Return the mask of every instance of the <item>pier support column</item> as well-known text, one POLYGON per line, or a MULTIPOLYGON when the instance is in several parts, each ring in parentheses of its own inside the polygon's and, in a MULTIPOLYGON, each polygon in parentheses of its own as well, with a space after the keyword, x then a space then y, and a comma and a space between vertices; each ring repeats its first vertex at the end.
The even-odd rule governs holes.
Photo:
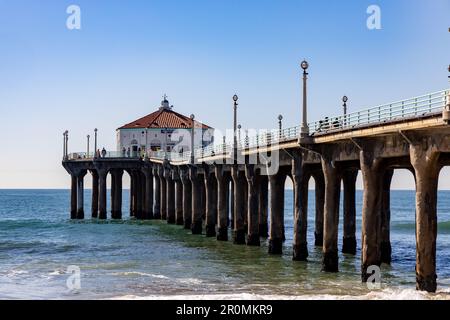
POLYGON ((384 171, 383 163, 381 158, 375 156, 373 150, 362 150, 360 153, 360 162, 364 191, 363 196, 362 219, 362 241, 361 260, 362 258, 361 273, 362 281, 366 282, 371 273, 367 273, 367 268, 372 265, 381 266, 381 253, 380 249, 381 235, 381 188, 384 171))
POLYGON ((175 224, 175 186, 174 181, 172 177, 172 171, 169 167, 164 170, 164 177, 166 180, 167 187, 166 190, 167 194, 166 198, 167 204, 167 223, 171 224, 175 224))
POLYGON ((247 240, 247 245, 252 246, 260 246, 259 223, 258 190, 259 177, 255 171, 255 167, 252 163, 251 165, 245 165, 245 175, 246 173, 248 195, 247 202, 247 221, 248 225, 247 240))
POLYGON ((233 232, 233 240, 234 244, 246 244, 245 236, 244 221, 245 210, 245 206, 244 202, 246 201, 245 196, 245 186, 246 182, 245 173, 242 171, 240 171, 238 165, 233 165, 231 173, 234 185, 234 208, 233 219, 234 223, 233 232))
POLYGON ((356 186, 356 182, 358 171, 355 169, 350 169, 345 171, 342 178, 343 182, 344 195, 343 220, 344 225, 343 228, 343 243, 342 252, 349 254, 356 254, 356 249, 357 245, 356 238, 356 205, 355 198, 356 186))
POLYGON ((123 169, 113 169, 111 172, 111 219, 122 219, 122 183, 123 169))
POLYGON ((143 218, 142 205, 142 181, 140 171, 136 170, 133 170, 133 188, 134 192, 133 199, 134 215, 136 219, 140 220, 143 218))
POLYGON ((267 238, 268 236, 268 177, 265 175, 261 175, 259 182, 259 205, 259 231, 260 237, 267 238))
POLYGON ((282 250, 284 227, 284 199, 285 175, 278 172, 278 173, 269 177, 270 189, 270 218, 269 241, 269 248, 268 250, 269 254, 282 254, 282 250))
POLYGON ((191 165, 189 174, 192 185, 192 223, 191 228, 192 234, 201 234, 203 226, 202 225, 202 218, 204 214, 203 210, 202 199, 202 182, 198 175, 197 171, 197 167, 191 165))
POLYGON ((101 220, 107 219, 107 185, 106 181, 108 172, 109 171, 101 169, 103 170, 98 170, 99 180, 99 219, 103 219, 101 220))
POLYGON ((76 219, 84 219, 84 176, 85 176, 87 172, 86 170, 82 170, 77 176, 77 210, 76 219))
POLYGON ((164 177, 164 171, 162 167, 158 167, 158 174, 160 181, 160 206, 161 220, 167 220, 167 185, 166 180, 164 177))
POLYGON ((98 174, 96 170, 91 170, 92 180, 92 192, 91 211, 91 217, 93 218, 97 218, 98 216, 98 205, 99 201, 98 199, 99 191, 99 187, 98 174))
POLYGON ((77 217, 77 177, 75 174, 71 174, 71 196, 70 213, 71 219, 76 219, 77 217))
POLYGON ((183 211, 183 184, 181 180, 179 171, 174 171, 173 174, 173 178, 175 182, 175 202, 176 200, 175 209, 175 220, 177 225, 182 225, 184 224, 183 211))
POLYGON ((235 193, 234 188, 234 182, 232 178, 231 179, 230 183, 229 200, 230 209, 229 216, 229 225, 232 230, 234 230, 234 214, 235 210, 234 207, 235 203, 234 198, 235 193))
POLYGON ((206 214, 205 219, 206 237, 216 237, 216 231, 215 229, 217 217, 217 182, 214 171, 207 166, 204 166, 204 183, 206 195, 206 214))
MULTIPOLYGON (((248 204, 249 195, 248 184, 246 179, 244 176, 244 180, 245 180, 243 185, 244 193, 244 231, 247 235, 248 231, 248 210, 249 202, 248 204)), ((245 176, 245 172, 244 170, 244 174, 245 176)))
POLYGON ((435 292, 437 287, 436 280, 436 249, 437 227, 437 194, 439 173, 441 168, 439 164, 439 153, 435 151, 430 137, 418 143, 410 146, 410 159, 414 169, 416 181, 416 289, 431 292, 435 292))
POLYGON ((340 179, 339 170, 334 165, 330 157, 323 155, 321 162, 324 175, 325 185, 324 217, 323 257, 322 264, 322 270, 328 272, 338 272, 338 230, 339 214, 340 192, 340 179))
POLYGON ((133 171, 129 170, 127 170, 128 175, 129 173, 130 181, 129 200, 129 207, 130 217, 134 217, 135 215, 134 198, 135 194, 134 189, 134 178, 133 171))
POLYGON ((393 175, 394 171, 393 169, 387 169, 384 175, 382 185, 381 223, 381 242, 380 246, 381 254, 381 262, 389 264, 391 263, 391 255, 390 230, 390 214, 391 216, 390 207, 390 188, 393 175))
POLYGON ((307 222, 308 200, 308 184, 310 177, 310 175, 303 164, 303 155, 299 152, 293 152, 292 169, 292 174, 294 185, 294 230, 293 253, 293 260, 302 261, 307 261, 308 254, 307 241, 307 222))
POLYGON ((314 174, 315 186, 315 233, 314 231, 315 239, 315 246, 323 247, 323 239, 324 217, 324 211, 325 189, 325 184, 323 172, 321 171, 314 174))
POLYGON ((153 215, 154 219, 161 219, 161 213, 160 209, 161 207, 160 203, 161 199, 161 186, 160 179, 158 174, 158 170, 157 168, 153 168, 154 184, 154 200, 153 215))
POLYGON ((228 199, 227 195, 229 194, 228 190, 228 179, 224 175, 224 170, 222 165, 215 165, 215 175, 217 180, 218 196, 218 229, 217 240, 222 241, 228 241, 228 202, 227 204, 228 199))
POLYGON ((192 190, 192 183, 189 177, 189 168, 180 168, 180 178, 183 185, 183 217, 184 229, 191 229, 192 221, 192 199, 193 195, 192 190))
POLYGON ((154 178, 153 177, 153 171, 151 167, 146 167, 142 169, 145 179, 145 184, 144 211, 144 215, 146 219, 152 219, 154 218, 153 207, 153 199, 154 195, 153 182, 154 178))

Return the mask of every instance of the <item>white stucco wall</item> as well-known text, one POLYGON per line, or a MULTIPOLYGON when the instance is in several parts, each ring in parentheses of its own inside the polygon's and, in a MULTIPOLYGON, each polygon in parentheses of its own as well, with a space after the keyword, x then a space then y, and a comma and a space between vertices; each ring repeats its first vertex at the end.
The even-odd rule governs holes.
MULTIPOLYGON (((189 151, 191 143, 191 129, 168 129, 166 133, 166 129, 147 129, 147 138, 146 136, 145 129, 139 128, 134 129, 117 129, 117 151, 122 152, 123 148, 132 150, 133 145, 141 149, 145 147, 145 150, 149 150, 151 147, 155 148, 160 145, 161 150, 167 150, 167 147, 175 151, 189 151)), ((214 129, 204 130, 200 128, 195 129, 194 141, 195 149, 201 145, 206 146, 213 142, 214 129)))

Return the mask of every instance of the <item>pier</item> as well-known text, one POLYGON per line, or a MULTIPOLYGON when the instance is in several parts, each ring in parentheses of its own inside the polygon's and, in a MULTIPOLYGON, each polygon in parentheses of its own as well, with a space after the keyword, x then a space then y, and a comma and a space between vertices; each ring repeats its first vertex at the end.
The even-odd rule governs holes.
MULTIPOLYGON (((303 120, 300 125, 242 139, 238 138, 235 117, 233 143, 202 147, 185 152, 147 151, 143 154, 126 154, 119 150, 102 154, 79 152, 70 154, 67 149, 67 131, 64 137, 64 156, 62 164, 71 177, 71 195, 70 218, 85 219, 83 192, 84 179, 89 171, 93 180, 91 218, 108 219, 106 178, 111 175, 110 219, 122 219, 122 178, 125 173, 131 177, 129 216, 139 219, 161 219, 191 230, 192 234, 203 234, 221 241, 232 241, 237 245, 259 246, 267 238, 269 245, 268 254, 281 255, 285 239, 284 216, 285 180, 290 179, 293 185, 294 199, 294 228, 292 256, 294 260, 308 261, 307 226, 308 198, 308 184, 311 178, 315 181, 315 245, 323 248, 322 270, 326 272, 339 272, 338 251, 356 255, 355 185, 358 172, 362 173, 363 193, 361 251, 361 279, 365 283, 370 275, 367 271, 369 266, 391 262, 390 226, 390 185, 394 169, 408 169, 414 177, 416 190, 416 289, 436 292, 437 195, 439 174, 442 167, 450 165, 450 90, 444 90, 363 110, 308 123, 306 113, 306 65, 302 65, 304 76, 303 120), (343 235, 338 234, 341 183, 343 187, 343 235), (343 238, 343 248, 338 247, 338 237, 343 238)), ((233 102, 236 111, 238 97, 234 96, 233 102)))

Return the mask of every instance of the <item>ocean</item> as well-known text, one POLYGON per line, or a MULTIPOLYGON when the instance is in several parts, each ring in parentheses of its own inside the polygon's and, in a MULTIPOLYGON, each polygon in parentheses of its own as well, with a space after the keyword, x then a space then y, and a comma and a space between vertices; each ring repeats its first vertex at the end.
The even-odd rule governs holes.
MULTIPOLYGON (((123 221, 99 221, 88 218, 83 221, 71 221, 69 211, 69 190, 0 190, 0 299, 260 299, 450 299, 450 191, 440 191, 438 197, 438 226, 437 257, 438 293, 432 294, 415 291, 415 236, 414 191, 391 191, 391 225, 392 265, 382 265, 382 287, 378 290, 369 290, 360 281, 360 252, 362 191, 357 191, 357 229, 358 251, 356 256, 339 254, 339 273, 321 273, 321 248, 314 247, 314 192, 310 192, 308 231, 309 262, 295 262, 291 260, 293 231, 292 192, 286 192, 285 205, 286 239, 283 256, 269 256, 266 241, 262 241, 261 247, 235 246, 232 241, 222 242, 203 236, 196 236, 176 225, 168 225, 162 221, 137 221, 129 218, 128 210, 129 206, 128 191, 123 192, 123 221), (79 287, 70 290, 67 285, 73 275, 67 271, 74 267, 79 269, 79 287)), ((90 215, 90 190, 85 190, 86 216, 90 215)), ((341 209, 339 237, 339 246, 342 247, 342 213, 341 209)))

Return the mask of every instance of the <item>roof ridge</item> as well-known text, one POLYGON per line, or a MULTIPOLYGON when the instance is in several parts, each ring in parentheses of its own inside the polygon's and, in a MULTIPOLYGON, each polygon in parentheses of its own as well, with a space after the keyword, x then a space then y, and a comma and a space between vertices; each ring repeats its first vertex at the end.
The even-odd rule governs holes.
MULTIPOLYGON (((162 128, 163 126, 167 126, 171 127, 172 125, 176 128, 188 128, 192 126, 192 119, 172 109, 166 108, 161 108, 153 112, 136 120, 126 124, 117 129, 145 128, 162 128), (175 123, 179 123, 178 125, 175 123)), ((203 123, 201 123, 204 129, 211 129, 213 128, 203 123)))

